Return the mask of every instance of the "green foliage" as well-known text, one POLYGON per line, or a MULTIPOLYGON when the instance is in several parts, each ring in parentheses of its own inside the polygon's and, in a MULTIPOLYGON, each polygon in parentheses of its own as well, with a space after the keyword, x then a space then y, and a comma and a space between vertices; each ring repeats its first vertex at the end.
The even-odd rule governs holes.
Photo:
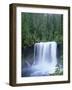
POLYGON ((59 75, 63 75, 63 68, 57 67, 54 73, 52 74, 50 74, 50 76, 59 75))
POLYGON ((62 75, 63 73, 63 69, 58 67, 57 68, 54 74, 57 75, 62 75))
POLYGON ((62 43, 63 39, 63 16, 58 14, 48 14, 44 13, 46 14, 40 13, 42 14, 38 13, 22 13, 21 16, 22 25, 21 23, 22 27, 21 26, 22 31, 22 47, 25 47, 30 46, 37 42, 40 42, 43 41, 41 42, 45 41, 43 42, 48 41, 55 41, 59 43, 62 43))

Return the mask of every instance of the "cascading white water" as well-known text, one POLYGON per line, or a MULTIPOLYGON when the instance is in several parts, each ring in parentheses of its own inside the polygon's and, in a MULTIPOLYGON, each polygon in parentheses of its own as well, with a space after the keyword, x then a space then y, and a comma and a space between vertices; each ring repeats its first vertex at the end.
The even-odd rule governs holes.
POLYGON ((56 51, 57 53, 56 49, 57 51, 57 46, 56 42, 39 42, 41 43, 36 43, 34 46, 34 62, 32 66, 35 71, 33 71, 35 72, 31 74, 34 75, 38 75, 38 74, 42 75, 46 75, 54 73, 56 68, 57 60, 56 51))

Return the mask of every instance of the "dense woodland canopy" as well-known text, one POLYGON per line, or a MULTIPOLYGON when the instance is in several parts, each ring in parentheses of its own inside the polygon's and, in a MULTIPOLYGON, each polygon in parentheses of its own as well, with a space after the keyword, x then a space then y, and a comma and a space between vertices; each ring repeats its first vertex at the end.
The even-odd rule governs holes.
POLYGON ((46 14, 42 13, 26 13, 22 12, 21 17, 22 24, 21 22, 22 28, 21 26, 22 32, 22 47, 24 48, 30 46, 35 44, 33 43, 40 42, 43 41, 41 42, 56 41, 58 43, 62 44, 63 40, 63 15, 59 14, 50 14, 44 13, 46 14))

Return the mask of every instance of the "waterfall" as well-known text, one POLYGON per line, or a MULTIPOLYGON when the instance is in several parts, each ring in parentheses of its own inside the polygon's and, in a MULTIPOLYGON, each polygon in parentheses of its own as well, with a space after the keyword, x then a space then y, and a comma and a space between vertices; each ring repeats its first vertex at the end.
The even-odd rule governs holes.
POLYGON ((48 74, 46 75, 54 73, 56 68, 57 62, 57 58, 56 54, 57 50, 57 43, 55 42, 42 42, 38 43, 35 43, 34 48, 34 62, 32 66, 34 70, 35 69, 34 73, 32 73, 32 75, 36 75, 41 74, 41 75, 44 74, 48 74))
POLYGON ((27 67, 23 68, 23 77, 24 75, 27 76, 46 76, 51 75, 55 73, 57 66, 56 68, 57 62, 57 43, 53 41, 54 42, 45 42, 35 43, 34 48, 34 57, 32 65, 31 63, 30 65, 28 61, 24 62, 27 64, 27 67))

